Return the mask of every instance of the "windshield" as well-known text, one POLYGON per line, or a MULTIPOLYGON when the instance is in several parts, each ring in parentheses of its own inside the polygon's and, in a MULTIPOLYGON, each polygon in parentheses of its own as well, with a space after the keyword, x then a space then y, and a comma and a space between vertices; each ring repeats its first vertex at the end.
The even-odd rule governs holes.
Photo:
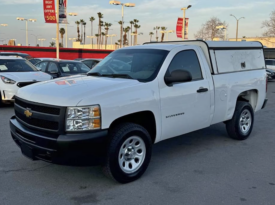
POLYGON ((63 62, 65 63, 61 62, 63 63, 59 63, 60 69, 61 67, 61 72, 64 73, 71 74, 86 73, 90 71, 90 68, 88 67, 83 63, 79 62, 80 63, 72 62, 63 62))
POLYGON ((169 51, 164 50, 148 49, 126 49, 124 50, 118 50, 112 53, 94 67, 88 74, 97 73, 99 74, 97 76, 103 75, 101 76, 119 77, 123 77, 123 75, 128 76, 131 78, 138 80, 142 82, 148 82, 153 80, 157 75, 169 51))
POLYGON ((31 63, 26 60, 0 60, 0 72, 25 72, 38 71, 35 66, 34 67, 31 63))

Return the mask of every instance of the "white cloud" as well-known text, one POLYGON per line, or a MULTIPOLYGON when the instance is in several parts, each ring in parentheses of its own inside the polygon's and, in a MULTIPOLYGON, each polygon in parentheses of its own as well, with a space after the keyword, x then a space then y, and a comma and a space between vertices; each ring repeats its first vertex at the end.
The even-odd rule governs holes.
POLYGON ((41 2, 41 0, 0 0, 0 4, 18 4, 16 5, 23 4, 37 4, 41 2))

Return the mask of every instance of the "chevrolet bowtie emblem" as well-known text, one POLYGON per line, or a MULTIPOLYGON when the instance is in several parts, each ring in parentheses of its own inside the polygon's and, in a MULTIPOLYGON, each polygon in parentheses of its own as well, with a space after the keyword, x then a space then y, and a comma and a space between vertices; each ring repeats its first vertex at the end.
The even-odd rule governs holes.
POLYGON ((24 111, 24 115, 28 118, 31 117, 33 113, 28 109, 24 111))

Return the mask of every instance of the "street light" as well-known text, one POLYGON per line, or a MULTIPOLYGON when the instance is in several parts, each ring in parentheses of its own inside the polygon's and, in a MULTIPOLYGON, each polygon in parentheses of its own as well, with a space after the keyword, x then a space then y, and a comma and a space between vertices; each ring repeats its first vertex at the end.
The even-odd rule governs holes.
MULTIPOLYGON (((66 24, 66 31, 65 35, 67 36, 65 36, 66 40, 66 48, 68 48, 68 24, 66 24)), ((70 15, 68 16, 76 16, 79 14, 77 13, 72 12, 68 14, 70 15)))
POLYGON ((7 27, 9 25, 7 24, 0 24, 0 26, 7 27))
POLYGON ((182 39, 185 40, 185 18, 186 10, 192 7, 190 4, 188 7, 185 7, 180 10, 183 10, 183 19, 182 34, 182 39))
POLYGON ((43 41, 47 40, 43 38, 42 39, 38 39, 38 41, 41 41, 41 44, 43 48, 43 41))
POLYGON ((37 35, 31 34, 29 35, 35 36, 36 40, 36 46, 37 44, 37 37, 41 35, 37 35))
POLYGON ((78 38, 69 38, 70 41, 72 41, 72 48, 73 46, 73 41, 74 41, 78 38))
POLYGON ((36 22, 38 20, 34 19, 27 19, 19 17, 15 18, 20 21, 26 21, 26 46, 28 46, 28 21, 32 22, 36 22))
POLYGON ((244 17, 240 17, 242 18, 237 19, 237 17, 231 14, 230 16, 234 17, 235 18, 237 22, 236 35, 236 42, 238 39, 238 32, 239 20, 244 19, 246 18, 244 17))
POLYGON ((225 31, 224 36, 224 41, 226 41, 227 37, 226 33, 227 27, 223 25, 219 25, 221 26, 216 26, 216 29, 221 29, 225 31))
POLYGON ((113 44, 113 37, 116 37, 118 35, 114 34, 109 34, 111 35, 106 35, 107 37, 111 37, 111 43, 112 49, 114 47, 113 44))
MULTIPOLYGON (((109 4, 116 5, 121 5, 122 7, 122 26, 121 26, 123 30, 124 18, 124 6, 127 7, 135 7, 135 4, 133 3, 122 3, 119 1, 110 1, 109 4)), ((120 39, 121 39, 120 46, 121 48, 122 46, 122 33, 124 32, 121 32, 120 39)))
POLYGON ((166 33, 167 34, 166 39, 166 41, 168 41, 168 37, 169 33, 174 33, 176 31, 172 30, 167 30, 169 31, 160 31, 160 33, 166 33))

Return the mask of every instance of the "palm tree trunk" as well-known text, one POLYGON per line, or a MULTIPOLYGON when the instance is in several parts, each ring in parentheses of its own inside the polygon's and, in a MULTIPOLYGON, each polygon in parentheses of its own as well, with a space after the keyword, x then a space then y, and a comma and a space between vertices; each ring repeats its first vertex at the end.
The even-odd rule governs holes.
MULTIPOLYGON (((134 36, 131 35, 131 46, 133 46, 132 39, 133 41, 132 37, 134 36)), ((132 35, 132 28, 133 24, 131 24, 131 33, 132 35)))
MULTIPOLYGON (((91 21, 91 37, 93 36, 93 21, 91 21)), ((92 37, 91 39, 92 43, 91 41, 92 47, 93 50, 93 39, 92 37)))
POLYGON ((120 37, 121 41, 120 44, 120 48, 122 48, 123 38, 123 28, 121 23, 121 32, 120 37))
POLYGON ((138 34, 137 27, 135 33, 136 33, 135 38, 135 45, 137 45, 137 40, 138 34))

